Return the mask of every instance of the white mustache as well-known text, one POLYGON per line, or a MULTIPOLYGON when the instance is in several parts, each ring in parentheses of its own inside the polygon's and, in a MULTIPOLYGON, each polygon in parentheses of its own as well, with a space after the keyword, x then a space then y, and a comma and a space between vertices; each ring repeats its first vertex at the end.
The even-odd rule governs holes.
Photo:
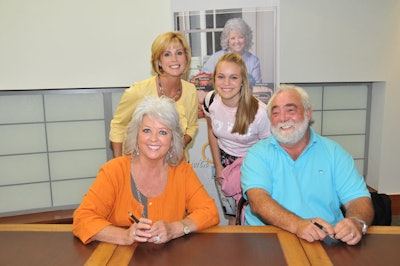
POLYGON ((279 122, 277 125, 278 128, 282 128, 294 126, 296 125, 296 123, 292 121, 290 122, 279 122))

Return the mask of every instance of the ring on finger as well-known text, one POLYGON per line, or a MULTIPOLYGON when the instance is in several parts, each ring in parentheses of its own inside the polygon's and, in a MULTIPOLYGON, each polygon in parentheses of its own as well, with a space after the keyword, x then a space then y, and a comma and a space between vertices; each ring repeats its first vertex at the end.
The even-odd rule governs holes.
POLYGON ((157 243, 161 243, 161 237, 157 235, 155 238, 155 242, 157 243))
POLYGON ((135 229, 133 233, 133 236, 136 236, 137 234, 136 230, 137 232, 137 229, 135 229))
POLYGON ((352 239, 353 237, 354 239, 354 234, 352 233, 350 233, 352 239))

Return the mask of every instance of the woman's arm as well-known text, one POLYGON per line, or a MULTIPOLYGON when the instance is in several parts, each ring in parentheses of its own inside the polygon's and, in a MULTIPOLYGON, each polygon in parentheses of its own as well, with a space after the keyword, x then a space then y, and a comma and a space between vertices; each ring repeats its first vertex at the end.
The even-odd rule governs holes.
POLYGON ((112 144, 113 149, 114 157, 122 156, 122 144, 124 141, 126 130, 130 120, 135 107, 135 101, 132 87, 126 90, 122 96, 114 115, 113 119, 111 120, 109 138, 112 144))
POLYGON ((112 146, 114 158, 117 157, 122 156, 122 142, 111 142, 112 144, 112 146))
POLYGON ((208 134, 208 138, 211 151, 214 165, 215 167, 215 178, 219 181, 217 182, 221 182, 220 178, 222 173, 223 167, 221 163, 220 149, 219 149, 217 137, 214 134, 212 128, 212 122, 210 117, 206 117, 208 134))
POLYGON ((93 240, 115 244, 120 245, 130 245, 135 242, 146 242, 153 237, 149 230, 151 228, 152 222, 151 220, 144 218, 140 218, 140 220, 138 223, 134 223, 128 228, 118 227, 113 225, 109 225, 105 227, 94 235, 91 240, 93 240))
POLYGON ((117 227, 112 225, 108 225, 100 231, 93 236, 91 240, 94 241, 98 241, 110 243, 120 245, 129 245, 133 243, 135 238, 134 231, 136 230, 131 227, 127 229, 125 228, 117 227))
POLYGON ((193 84, 185 82, 185 85, 184 90, 187 92, 184 94, 186 98, 187 97, 183 103, 185 111, 185 116, 187 120, 187 124, 185 129, 184 127, 184 132, 185 136, 184 140, 185 142, 185 147, 193 140, 197 132, 199 126, 198 119, 198 105, 199 99, 198 101, 197 91, 193 84))
MULTIPOLYGON (((101 167, 96 178, 91 186, 85 194, 81 203, 74 213, 73 218, 73 223, 72 232, 86 244, 93 240, 93 236, 108 226, 113 224, 118 226, 129 227, 132 223, 126 211, 116 214, 113 211, 118 203, 122 200, 126 202, 129 197, 127 193, 121 193, 121 188, 122 190, 130 179, 128 166, 130 162, 128 158, 120 157, 111 160, 101 167)), ((133 207, 128 210, 139 215, 137 210, 133 207)))
POLYGON ((192 232, 194 230, 199 230, 215 225, 219 223, 219 215, 217 207, 214 199, 210 196, 191 165, 187 164, 186 170, 179 174, 184 175, 185 197, 186 206, 185 207, 186 211, 188 214, 186 218, 192 219, 193 223, 193 227, 190 226, 190 220, 188 225, 192 232))

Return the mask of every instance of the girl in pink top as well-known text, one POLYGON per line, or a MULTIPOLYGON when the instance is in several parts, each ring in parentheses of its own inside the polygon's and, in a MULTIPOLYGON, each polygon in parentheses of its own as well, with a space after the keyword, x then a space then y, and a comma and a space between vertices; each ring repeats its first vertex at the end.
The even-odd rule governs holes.
MULTIPOLYGON (((227 53, 220 58, 213 73, 213 83, 215 91, 209 92, 205 97, 203 107, 207 122, 208 128, 208 137, 215 168, 215 173, 217 188, 220 190, 222 172, 225 167, 231 164, 238 158, 244 157, 248 149, 259 140, 266 138, 270 135, 270 124, 266 110, 266 105, 253 96, 251 90, 245 63, 240 55, 235 53, 227 53)), ((229 216, 229 223, 233 225, 236 215, 236 201, 230 197, 225 197, 220 193, 225 214, 229 216)))

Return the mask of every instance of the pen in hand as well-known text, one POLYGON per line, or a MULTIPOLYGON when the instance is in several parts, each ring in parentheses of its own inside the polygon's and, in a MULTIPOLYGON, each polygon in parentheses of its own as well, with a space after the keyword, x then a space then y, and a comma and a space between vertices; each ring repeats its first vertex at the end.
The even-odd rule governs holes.
POLYGON ((133 222, 139 223, 139 219, 136 217, 130 212, 128 212, 128 215, 135 221, 133 222))
POLYGON ((316 226, 327 234, 329 234, 326 228, 320 224, 313 220, 311 222, 316 226))

